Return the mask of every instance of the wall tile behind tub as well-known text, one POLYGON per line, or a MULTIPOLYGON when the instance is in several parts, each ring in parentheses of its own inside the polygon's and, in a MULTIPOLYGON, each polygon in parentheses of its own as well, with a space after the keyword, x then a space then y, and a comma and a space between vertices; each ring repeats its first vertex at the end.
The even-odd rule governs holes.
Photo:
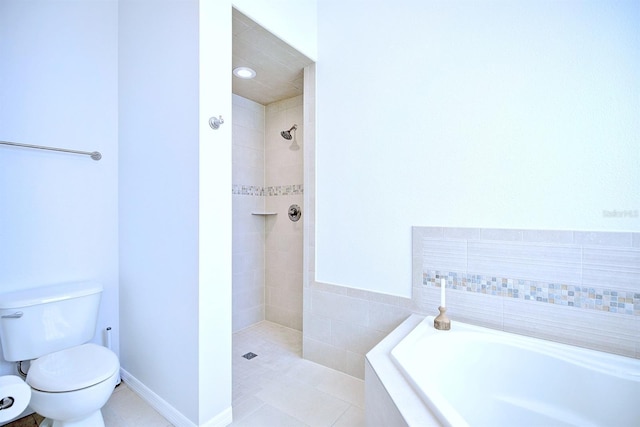
POLYGON ((583 347, 587 347, 597 350, 616 353, 634 357, 638 338, 638 325, 637 320, 625 315, 600 311, 588 310, 578 310, 572 307, 546 304, 531 304, 527 301, 512 299, 504 299, 504 331, 513 332, 583 347))
POLYGON ((306 292, 309 296, 309 307, 305 308, 305 321, 303 350, 305 358, 362 379, 364 375, 364 366, 365 354, 417 309, 409 299, 312 281, 306 292))
POLYGON ((413 227, 413 299, 424 313, 434 313, 439 303, 440 277, 447 279, 447 300, 448 312, 452 318, 510 331, 634 357, 640 357, 640 248, 638 244, 640 233, 620 233, 531 230, 468 229, 433 227, 413 227))
POLYGON ((564 283, 579 284, 580 280, 581 249, 574 246, 527 242, 481 241, 467 240, 467 273, 506 278, 514 278, 535 281, 551 282, 560 281, 564 283))
MULTIPOLYGON (((621 294, 625 291, 632 292, 640 292, 640 250, 637 248, 619 248, 585 247, 583 250, 583 284, 595 287, 601 287, 603 283, 608 283, 612 289, 619 290, 621 294)), ((617 295, 619 303, 633 303, 633 297, 627 297, 625 301, 621 301, 622 295, 617 295)))

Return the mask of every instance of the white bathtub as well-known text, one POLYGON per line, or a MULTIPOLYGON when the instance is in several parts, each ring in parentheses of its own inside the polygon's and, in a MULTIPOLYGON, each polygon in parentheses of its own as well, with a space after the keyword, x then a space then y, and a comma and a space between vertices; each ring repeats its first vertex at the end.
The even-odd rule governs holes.
MULTIPOLYGON (((416 327, 407 334, 408 327, 403 323, 404 333, 398 334, 377 353, 373 351, 367 355, 367 374, 378 379, 403 418, 403 425, 489 426, 640 426, 640 360, 570 346, 469 325, 453 321, 451 331, 438 331, 433 328, 433 316, 420 321, 414 316, 407 321, 416 327), (402 390, 402 380, 393 376, 393 366, 411 390, 402 390), (381 358, 385 352, 390 361, 386 366, 381 358), (416 408, 416 402, 422 402, 424 409, 416 408)), ((367 415, 368 424, 374 425, 380 414, 371 416, 367 415)), ((380 403, 367 396, 367 403, 382 408, 380 403)))

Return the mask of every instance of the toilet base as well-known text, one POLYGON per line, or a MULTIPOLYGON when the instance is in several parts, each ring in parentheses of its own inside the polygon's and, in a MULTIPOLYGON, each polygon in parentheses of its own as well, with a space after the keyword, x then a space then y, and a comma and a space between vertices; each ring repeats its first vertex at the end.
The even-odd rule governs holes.
POLYGON ((30 405, 33 410, 44 417, 41 427, 105 427, 100 409, 106 404, 114 389, 119 373, 115 372, 110 378, 93 386, 69 392, 43 392, 32 388, 30 405))
POLYGON ((100 410, 99 410, 82 419, 70 420, 63 421, 46 418, 40 423, 39 427, 105 427, 104 421, 100 410))

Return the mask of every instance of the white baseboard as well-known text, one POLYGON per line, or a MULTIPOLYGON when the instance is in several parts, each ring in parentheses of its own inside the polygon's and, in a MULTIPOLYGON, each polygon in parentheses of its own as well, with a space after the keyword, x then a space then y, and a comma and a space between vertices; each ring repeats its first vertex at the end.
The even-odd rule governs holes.
POLYGON ((200 426, 202 427, 225 427, 232 423, 232 407, 230 407, 225 410, 221 412, 213 418, 205 423, 200 426))
POLYGON ((172 406, 124 369, 121 369, 121 377, 128 387, 137 394, 164 417, 176 427, 227 427, 232 421, 232 409, 231 406, 220 413, 210 420, 200 426, 195 424, 172 406))

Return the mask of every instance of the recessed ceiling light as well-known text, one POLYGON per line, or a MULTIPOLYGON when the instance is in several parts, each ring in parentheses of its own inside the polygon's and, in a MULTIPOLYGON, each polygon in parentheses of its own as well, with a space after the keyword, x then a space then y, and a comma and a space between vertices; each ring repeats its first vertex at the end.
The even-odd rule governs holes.
POLYGON ((256 72, 252 69, 248 67, 238 67, 233 70, 233 74, 238 77, 244 79, 251 79, 255 77, 256 76, 256 72))

